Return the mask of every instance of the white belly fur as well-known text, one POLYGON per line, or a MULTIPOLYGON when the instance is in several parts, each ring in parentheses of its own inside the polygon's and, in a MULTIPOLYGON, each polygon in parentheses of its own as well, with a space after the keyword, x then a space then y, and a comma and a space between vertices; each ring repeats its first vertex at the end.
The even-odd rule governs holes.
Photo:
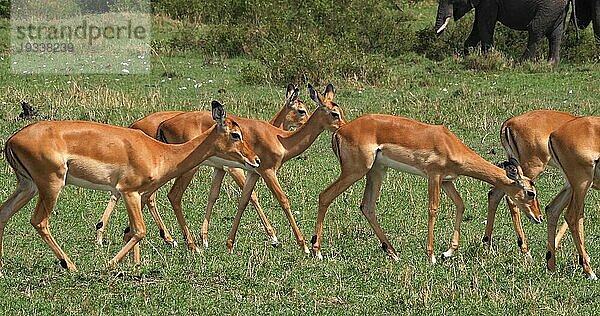
POLYGON ((207 159, 203 162, 202 161, 201 165, 212 167, 221 168, 225 167, 240 168, 245 170, 249 170, 244 165, 237 162, 232 161, 223 159, 215 156, 214 156, 207 159))
MULTIPOLYGON (((396 170, 424 177, 428 177, 427 176, 426 172, 413 166, 399 162, 388 157, 382 154, 381 151, 377 151, 374 164, 377 164, 392 168, 396 170)), ((456 177, 449 175, 444 175, 443 181, 452 181, 456 177)))
POLYGON ((106 191, 117 192, 116 188, 113 187, 109 185, 99 184, 93 183, 83 179, 77 178, 72 176, 67 173, 65 181, 66 184, 70 184, 78 186, 84 188, 106 191))
POLYGON ((375 163, 389 167, 394 169, 412 174, 421 176, 426 177, 426 173, 423 171, 412 166, 399 162, 388 157, 383 155, 380 150, 376 154, 375 163))

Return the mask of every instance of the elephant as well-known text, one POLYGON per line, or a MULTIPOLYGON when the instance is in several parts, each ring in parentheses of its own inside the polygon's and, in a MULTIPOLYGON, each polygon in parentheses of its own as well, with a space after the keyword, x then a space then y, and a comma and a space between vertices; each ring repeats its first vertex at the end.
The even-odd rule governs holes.
POLYGON ((497 21, 512 29, 519 30, 526 30, 529 34, 527 47, 523 55, 523 59, 530 59, 535 56, 537 45, 544 35, 549 39, 549 60, 557 65, 560 61, 560 47, 563 31, 565 12, 567 5, 567 0, 440 0, 438 7, 435 28, 436 34, 441 35, 453 17, 455 21, 461 18, 472 9, 475 8, 475 17, 471 33, 464 43, 465 53, 481 41, 483 53, 488 51, 493 45, 493 36, 495 25, 497 21))
POLYGON ((600 0, 574 0, 574 10, 571 10, 571 21, 576 23, 576 27, 580 29, 585 29, 592 22, 596 44, 600 46, 600 0))

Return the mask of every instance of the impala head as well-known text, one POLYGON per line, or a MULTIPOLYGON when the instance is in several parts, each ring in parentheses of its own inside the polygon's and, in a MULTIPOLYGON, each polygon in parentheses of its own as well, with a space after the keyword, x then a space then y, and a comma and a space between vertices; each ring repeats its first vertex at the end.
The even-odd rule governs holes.
POLYGON ((329 130, 334 131, 343 125, 347 123, 342 110, 333 100, 335 95, 334 88, 332 84, 328 84, 325 91, 322 95, 312 87, 312 86, 309 82, 308 86, 311 99, 315 102, 318 106, 313 115, 317 115, 319 112, 323 124, 328 127, 329 130))
POLYGON ((216 156, 223 159, 240 163, 246 168, 254 168, 258 167, 260 163, 260 159, 248 145, 243 138, 240 126, 234 121, 226 117, 225 111, 222 105, 217 101, 212 101, 212 116, 216 123, 216 129, 219 135, 213 146, 219 149, 216 152, 216 156))
POLYGON ((440 0, 439 3, 437 13, 435 26, 435 30, 436 34, 441 35, 448 25, 451 19, 454 18, 454 21, 457 21, 472 9, 479 4, 479 0, 440 0))
POLYGON ((302 126, 308 119, 310 115, 308 108, 298 97, 299 93, 299 89, 290 83, 287 87, 286 97, 286 101, 285 106, 288 111, 285 120, 284 124, 283 129, 288 130, 302 126))
POLYGON ((502 163, 502 167, 506 172, 506 176, 513 182, 505 192, 527 216, 533 223, 541 223, 543 219, 540 209, 536 189, 532 180, 525 176, 524 176, 521 168, 517 160, 511 157, 509 160, 502 163))

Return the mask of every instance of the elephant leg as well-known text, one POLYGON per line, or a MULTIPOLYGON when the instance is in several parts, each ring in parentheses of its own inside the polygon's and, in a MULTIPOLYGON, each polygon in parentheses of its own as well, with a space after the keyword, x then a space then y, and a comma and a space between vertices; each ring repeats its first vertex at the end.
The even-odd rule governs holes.
POLYGON ((464 44, 464 48, 463 52, 464 56, 469 54, 471 49, 477 46, 477 44, 481 41, 480 38, 477 25, 477 17, 476 17, 470 34, 469 35, 464 44))
POLYGON ((483 8, 482 6, 476 14, 476 23, 481 42, 482 48, 482 53, 487 53, 492 46, 493 48, 493 36, 497 19, 497 11, 492 8, 483 8), (486 16, 479 16, 484 14, 486 16))
POLYGON ((560 49, 561 41, 563 33, 563 23, 557 23, 553 30, 547 34, 547 38, 549 43, 549 53, 548 60, 554 64, 558 65, 560 61, 560 49))
POLYGON ((530 60, 535 58, 537 50, 537 46, 543 35, 540 31, 538 31, 539 27, 539 23, 532 21, 531 26, 528 32, 528 41, 527 46, 522 56, 522 60, 530 60))
POLYGON ((596 0, 592 5, 592 22, 594 34, 596 45, 600 46, 600 0, 596 0))

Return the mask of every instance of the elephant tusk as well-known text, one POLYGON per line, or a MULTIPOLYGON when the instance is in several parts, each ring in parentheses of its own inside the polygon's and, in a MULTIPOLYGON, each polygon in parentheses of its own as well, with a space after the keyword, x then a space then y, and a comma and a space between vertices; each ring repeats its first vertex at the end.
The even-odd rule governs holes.
POLYGON ((436 34, 440 34, 443 30, 444 31, 448 24, 449 24, 451 17, 447 17, 444 22, 442 26, 436 31, 436 34))

